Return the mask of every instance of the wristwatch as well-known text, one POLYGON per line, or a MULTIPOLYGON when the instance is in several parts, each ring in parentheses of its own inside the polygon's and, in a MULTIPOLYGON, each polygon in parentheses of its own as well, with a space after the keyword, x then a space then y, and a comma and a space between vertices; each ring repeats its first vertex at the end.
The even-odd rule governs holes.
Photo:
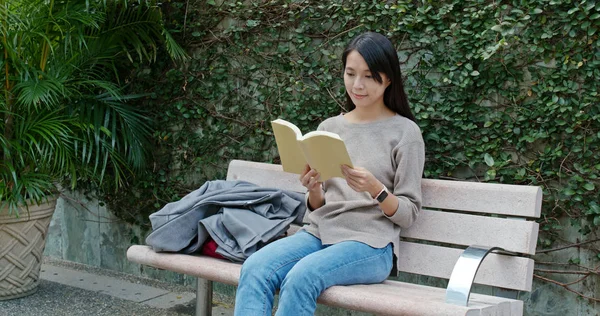
POLYGON ((384 186, 382 190, 379 192, 375 198, 379 203, 381 203, 386 199, 388 195, 388 191, 386 187, 384 186))

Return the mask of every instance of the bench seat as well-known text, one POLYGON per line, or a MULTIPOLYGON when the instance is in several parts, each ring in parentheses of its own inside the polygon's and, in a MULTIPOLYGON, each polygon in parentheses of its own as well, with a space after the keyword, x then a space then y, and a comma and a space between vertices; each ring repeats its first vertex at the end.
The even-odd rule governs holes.
MULTIPOLYGON (((317 301, 321 304, 382 315, 519 315, 523 313, 523 301, 498 297, 473 293, 470 297, 469 306, 459 306, 445 303, 445 289, 396 281, 388 280, 380 284, 341 286, 334 286, 324 291, 317 301)), ((127 256, 130 261, 154 267, 231 285, 237 286, 240 275, 241 264, 201 255, 191 255, 171 253, 156 253, 149 246, 135 245, 129 248, 127 256)))

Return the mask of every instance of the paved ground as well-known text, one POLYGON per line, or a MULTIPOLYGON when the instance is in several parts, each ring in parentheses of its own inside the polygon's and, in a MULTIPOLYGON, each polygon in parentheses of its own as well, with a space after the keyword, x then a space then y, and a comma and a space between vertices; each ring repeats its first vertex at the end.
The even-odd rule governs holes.
MULTIPOLYGON (((112 271, 104 270, 93 267, 45 258, 42 267, 40 286, 35 294, 23 298, 6 301, 0 301, 0 316, 11 316, 66 315, 64 316, 129 315, 175 316, 195 314, 195 295, 192 288, 173 285, 112 271)), ((233 307, 229 304, 220 302, 218 297, 214 297, 213 316, 233 316, 233 307)))

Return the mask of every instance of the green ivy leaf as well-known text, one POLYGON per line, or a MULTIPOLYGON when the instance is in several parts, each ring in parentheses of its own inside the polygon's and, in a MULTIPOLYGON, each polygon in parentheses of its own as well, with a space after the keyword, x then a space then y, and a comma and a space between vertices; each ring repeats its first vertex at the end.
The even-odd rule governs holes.
POLYGON ((584 184, 583 187, 584 188, 589 191, 591 191, 595 189, 595 185, 593 183, 589 182, 588 182, 584 184))
POLYGON ((516 127, 513 129, 513 133, 517 135, 519 135, 521 133, 521 129, 518 127, 516 127))
POLYGON ((579 258, 570 258, 569 261, 569 263, 575 264, 579 264, 581 263, 581 259, 579 258))
POLYGON ((591 36, 595 34, 597 30, 597 28, 596 27, 592 27, 590 28, 589 28, 587 32, 588 36, 591 36))
POLYGON ((491 30, 498 32, 502 32, 502 25, 496 25, 492 27, 491 30))
POLYGON ((496 176, 496 170, 492 169, 489 169, 486 173, 485 177, 487 181, 488 180, 491 180, 495 178, 496 176))
POLYGON ((600 226, 600 215, 596 215, 598 216, 595 216, 593 220, 593 224, 596 226, 600 226))
POLYGON ((493 166, 495 162, 493 158, 490 154, 486 153, 484 156, 485 163, 490 167, 492 167, 493 166))
POLYGON ((250 27, 255 27, 259 25, 260 23, 260 21, 256 20, 247 20, 246 23, 247 26, 250 27))

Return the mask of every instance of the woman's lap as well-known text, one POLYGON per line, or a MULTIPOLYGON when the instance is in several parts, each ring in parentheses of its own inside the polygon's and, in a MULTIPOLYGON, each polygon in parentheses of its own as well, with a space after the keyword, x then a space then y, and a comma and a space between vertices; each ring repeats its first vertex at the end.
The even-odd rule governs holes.
MULTIPOLYGON (((347 241, 332 245, 322 245, 321 240, 304 231, 300 231, 294 235, 276 241, 264 247, 249 257, 243 265, 239 291, 242 296, 235 304, 251 304, 250 309, 254 310, 258 309, 256 314, 262 315, 270 310, 274 293, 277 288, 281 288, 278 315, 308 315, 316 306, 316 299, 322 291, 334 285, 364 284, 381 282, 388 276, 392 266, 392 250, 391 244, 384 248, 374 248, 361 242, 347 241), (299 306, 307 307, 305 311, 299 310, 299 306)), ((240 309, 246 309, 242 306, 236 306, 236 310, 240 309)), ((246 310, 248 315, 253 314, 246 310)))

